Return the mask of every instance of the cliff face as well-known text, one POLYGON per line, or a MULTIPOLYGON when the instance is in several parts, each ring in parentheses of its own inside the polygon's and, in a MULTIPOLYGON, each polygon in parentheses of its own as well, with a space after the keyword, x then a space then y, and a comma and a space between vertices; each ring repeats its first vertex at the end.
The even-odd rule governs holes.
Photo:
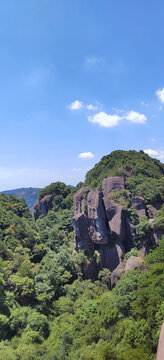
MULTIPOLYGON (((74 245, 75 251, 84 250, 90 247, 93 251, 97 250, 100 258, 100 268, 107 268, 112 272, 119 264, 123 263, 125 253, 131 250, 137 244, 136 227, 132 222, 127 210, 124 209, 115 199, 114 195, 121 191, 125 190, 124 177, 114 176, 103 179, 101 192, 97 189, 93 189, 89 186, 83 187, 74 194, 74 211, 73 224, 75 232, 74 245)), ((157 245, 160 234, 154 233, 153 226, 153 219, 150 220, 150 234, 146 239, 141 237, 140 242, 138 242, 138 249, 142 251, 145 255, 151 245, 157 245)), ((135 215, 138 220, 146 215, 146 209, 144 199, 139 196, 131 196, 130 191, 128 194, 130 206, 134 211, 135 215)))

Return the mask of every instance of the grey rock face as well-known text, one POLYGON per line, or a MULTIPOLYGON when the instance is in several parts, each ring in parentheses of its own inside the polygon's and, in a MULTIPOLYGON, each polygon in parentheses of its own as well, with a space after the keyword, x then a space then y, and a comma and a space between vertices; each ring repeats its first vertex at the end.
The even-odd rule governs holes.
POLYGON ((90 189, 91 191, 91 187, 87 186, 88 187, 83 187, 80 189, 75 193, 73 202, 74 208, 74 215, 76 215, 80 213, 83 213, 84 211, 84 205, 86 202, 87 193, 90 189))
POLYGON ((88 229, 88 227, 85 215, 81 213, 77 214, 76 214, 72 220, 74 228, 75 234, 75 248, 76 250, 81 249, 81 250, 85 248, 87 248, 86 247, 90 240, 88 229))
POLYGON ((161 206, 159 203, 153 203, 149 208, 149 212, 148 210, 149 216, 150 218, 154 218, 155 215, 158 210, 160 210, 161 206))
POLYGON ((39 216, 43 214, 43 215, 47 215, 49 209, 50 209, 52 202, 54 196, 52 195, 46 195, 40 200, 36 200, 34 204, 34 214, 35 222, 39 217, 39 216))
POLYGON ((123 261, 125 253, 123 245, 121 243, 117 243, 112 247, 108 246, 110 245, 102 246, 100 247, 98 251, 100 255, 100 264, 101 268, 106 267, 104 268, 108 268, 111 272, 123 261))
POLYGON ((145 203, 143 198, 139 196, 136 196, 132 198, 132 205, 136 211, 138 216, 140 217, 142 216, 146 216, 146 212, 145 203))
POLYGON ((111 288, 113 288, 116 284, 119 279, 120 281, 121 275, 125 273, 126 264, 127 263, 123 262, 119 264, 116 268, 111 274, 111 288))
POLYGON ((142 263, 143 261, 139 258, 135 256, 131 256, 127 261, 126 263, 125 272, 127 272, 129 270, 134 270, 138 268, 141 268, 142 267, 142 263))
POLYGON ((155 360, 163 360, 164 358, 164 321, 161 328, 160 335, 158 344, 157 355, 157 359, 155 360))
POLYGON ((106 198, 113 192, 119 191, 123 189, 125 189, 124 181, 124 177, 114 176, 113 177, 109 177, 104 179, 102 183, 102 189, 104 198, 106 198))
POLYGON ((109 229, 107 228, 105 211, 102 199, 102 195, 98 189, 96 190, 92 190, 88 193, 87 200, 87 209, 88 215, 87 213, 88 221, 90 238, 91 242, 95 243, 96 244, 107 244, 109 241, 109 229))

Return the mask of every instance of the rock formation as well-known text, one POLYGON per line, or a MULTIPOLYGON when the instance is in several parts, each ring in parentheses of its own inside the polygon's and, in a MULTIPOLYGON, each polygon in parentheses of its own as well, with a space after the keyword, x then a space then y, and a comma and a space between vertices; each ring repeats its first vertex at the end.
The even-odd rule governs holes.
POLYGON ((36 200, 34 204, 34 214, 35 222, 39 217, 39 216, 43 214, 43 215, 47 215, 47 213, 51 206, 53 198, 53 195, 46 195, 40 200, 36 200))
MULTIPOLYGON (((81 188, 74 196, 74 211, 73 224, 75 232, 74 247, 76 251, 80 250, 84 250, 88 248, 92 249, 92 255, 96 249, 100 258, 99 269, 108 268, 112 273, 112 283, 115 284, 117 278, 119 278, 120 274, 131 268, 133 269, 141 266, 141 264, 137 258, 131 257, 126 264, 123 263, 125 252, 130 251, 135 246, 136 236, 135 226, 131 221, 127 211, 118 203, 113 199, 112 194, 125 189, 124 178, 117 176, 105 178, 102 183, 102 193, 97 189, 93 189, 89 186, 81 188)), ((131 200, 131 205, 135 210, 138 218, 146 215, 146 209, 144 199, 140 196, 134 196, 131 200)), ((149 242, 156 245, 157 241, 156 236, 153 229, 152 230, 151 239, 141 242, 140 248, 142 253, 146 253, 149 242)), ((95 263, 84 266, 85 277, 90 277, 89 273, 91 268, 95 267, 95 263)))
POLYGON ((163 360, 164 358, 164 321, 163 324, 161 328, 159 340, 158 344, 157 355, 157 359, 155 360, 163 360))

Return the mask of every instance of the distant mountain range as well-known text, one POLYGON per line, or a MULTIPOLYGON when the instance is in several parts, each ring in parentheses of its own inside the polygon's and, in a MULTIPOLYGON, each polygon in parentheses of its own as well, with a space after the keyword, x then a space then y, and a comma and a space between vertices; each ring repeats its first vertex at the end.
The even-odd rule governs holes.
POLYGON ((10 195, 14 195, 18 198, 24 198, 27 205, 28 205, 32 212, 33 212, 33 207, 34 203, 38 198, 38 194, 41 189, 42 188, 34 188, 31 187, 27 188, 22 188, 10 190, 8 190, 0 192, 1 195, 3 193, 8 196, 10 195))

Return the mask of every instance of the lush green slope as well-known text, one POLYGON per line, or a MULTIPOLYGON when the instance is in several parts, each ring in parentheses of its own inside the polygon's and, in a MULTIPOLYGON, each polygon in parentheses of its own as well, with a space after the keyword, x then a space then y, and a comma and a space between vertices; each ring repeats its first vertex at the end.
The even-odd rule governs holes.
POLYGON ((25 199, 25 203, 28 205, 32 212, 33 212, 33 206, 35 201, 37 200, 39 192, 42 189, 38 188, 34 188, 30 187, 31 188, 22 188, 10 190, 8 190, 1 192, 8 196, 10 195, 14 195, 18 198, 23 198, 25 199))
POLYGON ((142 195, 148 203, 155 201, 164 201, 164 164, 160 163, 160 161, 152 158, 146 154, 142 151, 138 152, 134 151, 122 151, 118 150, 113 152, 109 155, 103 157, 101 161, 94 166, 94 168, 89 171, 86 176, 85 185, 89 185, 93 187, 97 187, 101 188, 101 185, 104 178, 111 176, 123 176, 125 179, 125 183, 126 189, 131 191, 134 195, 142 195))
MULTIPOLYGON (((41 215, 35 224, 32 214, 23 199, 11 196, 0 195, 0 359, 5 360, 120 360, 155 360, 159 332, 164 316, 164 238, 159 242, 159 247, 151 252, 146 258, 144 264, 144 271, 134 270, 123 276, 114 289, 110 291, 110 272, 106 269, 99 272, 98 280, 93 283, 88 280, 84 280, 82 274, 82 267, 87 258, 83 251, 73 254, 72 202, 73 194, 78 188, 71 189, 64 184, 58 182, 44 189, 40 194, 40 199, 46 194, 56 193, 56 198, 51 209, 46 216, 41 215)), ((133 186, 134 193, 149 181, 151 188, 144 188, 148 205, 154 197, 162 203, 164 190, 163 181, 164 166, 157 161, 144 154, 132 152, 115 152, 104 158, 87 175, 86 184, 99 185, 105 176, 120 174, 120 166, 131 173, 126 177, 122 169, 128 187, 133 186)), ((155 226, 164 232, 164 206, 156 214, 155 226)), ((117 201, 127 201, 122 193, 117 201)), ((144 226, 140 226, 139 231, 146 231, 144 226)))

